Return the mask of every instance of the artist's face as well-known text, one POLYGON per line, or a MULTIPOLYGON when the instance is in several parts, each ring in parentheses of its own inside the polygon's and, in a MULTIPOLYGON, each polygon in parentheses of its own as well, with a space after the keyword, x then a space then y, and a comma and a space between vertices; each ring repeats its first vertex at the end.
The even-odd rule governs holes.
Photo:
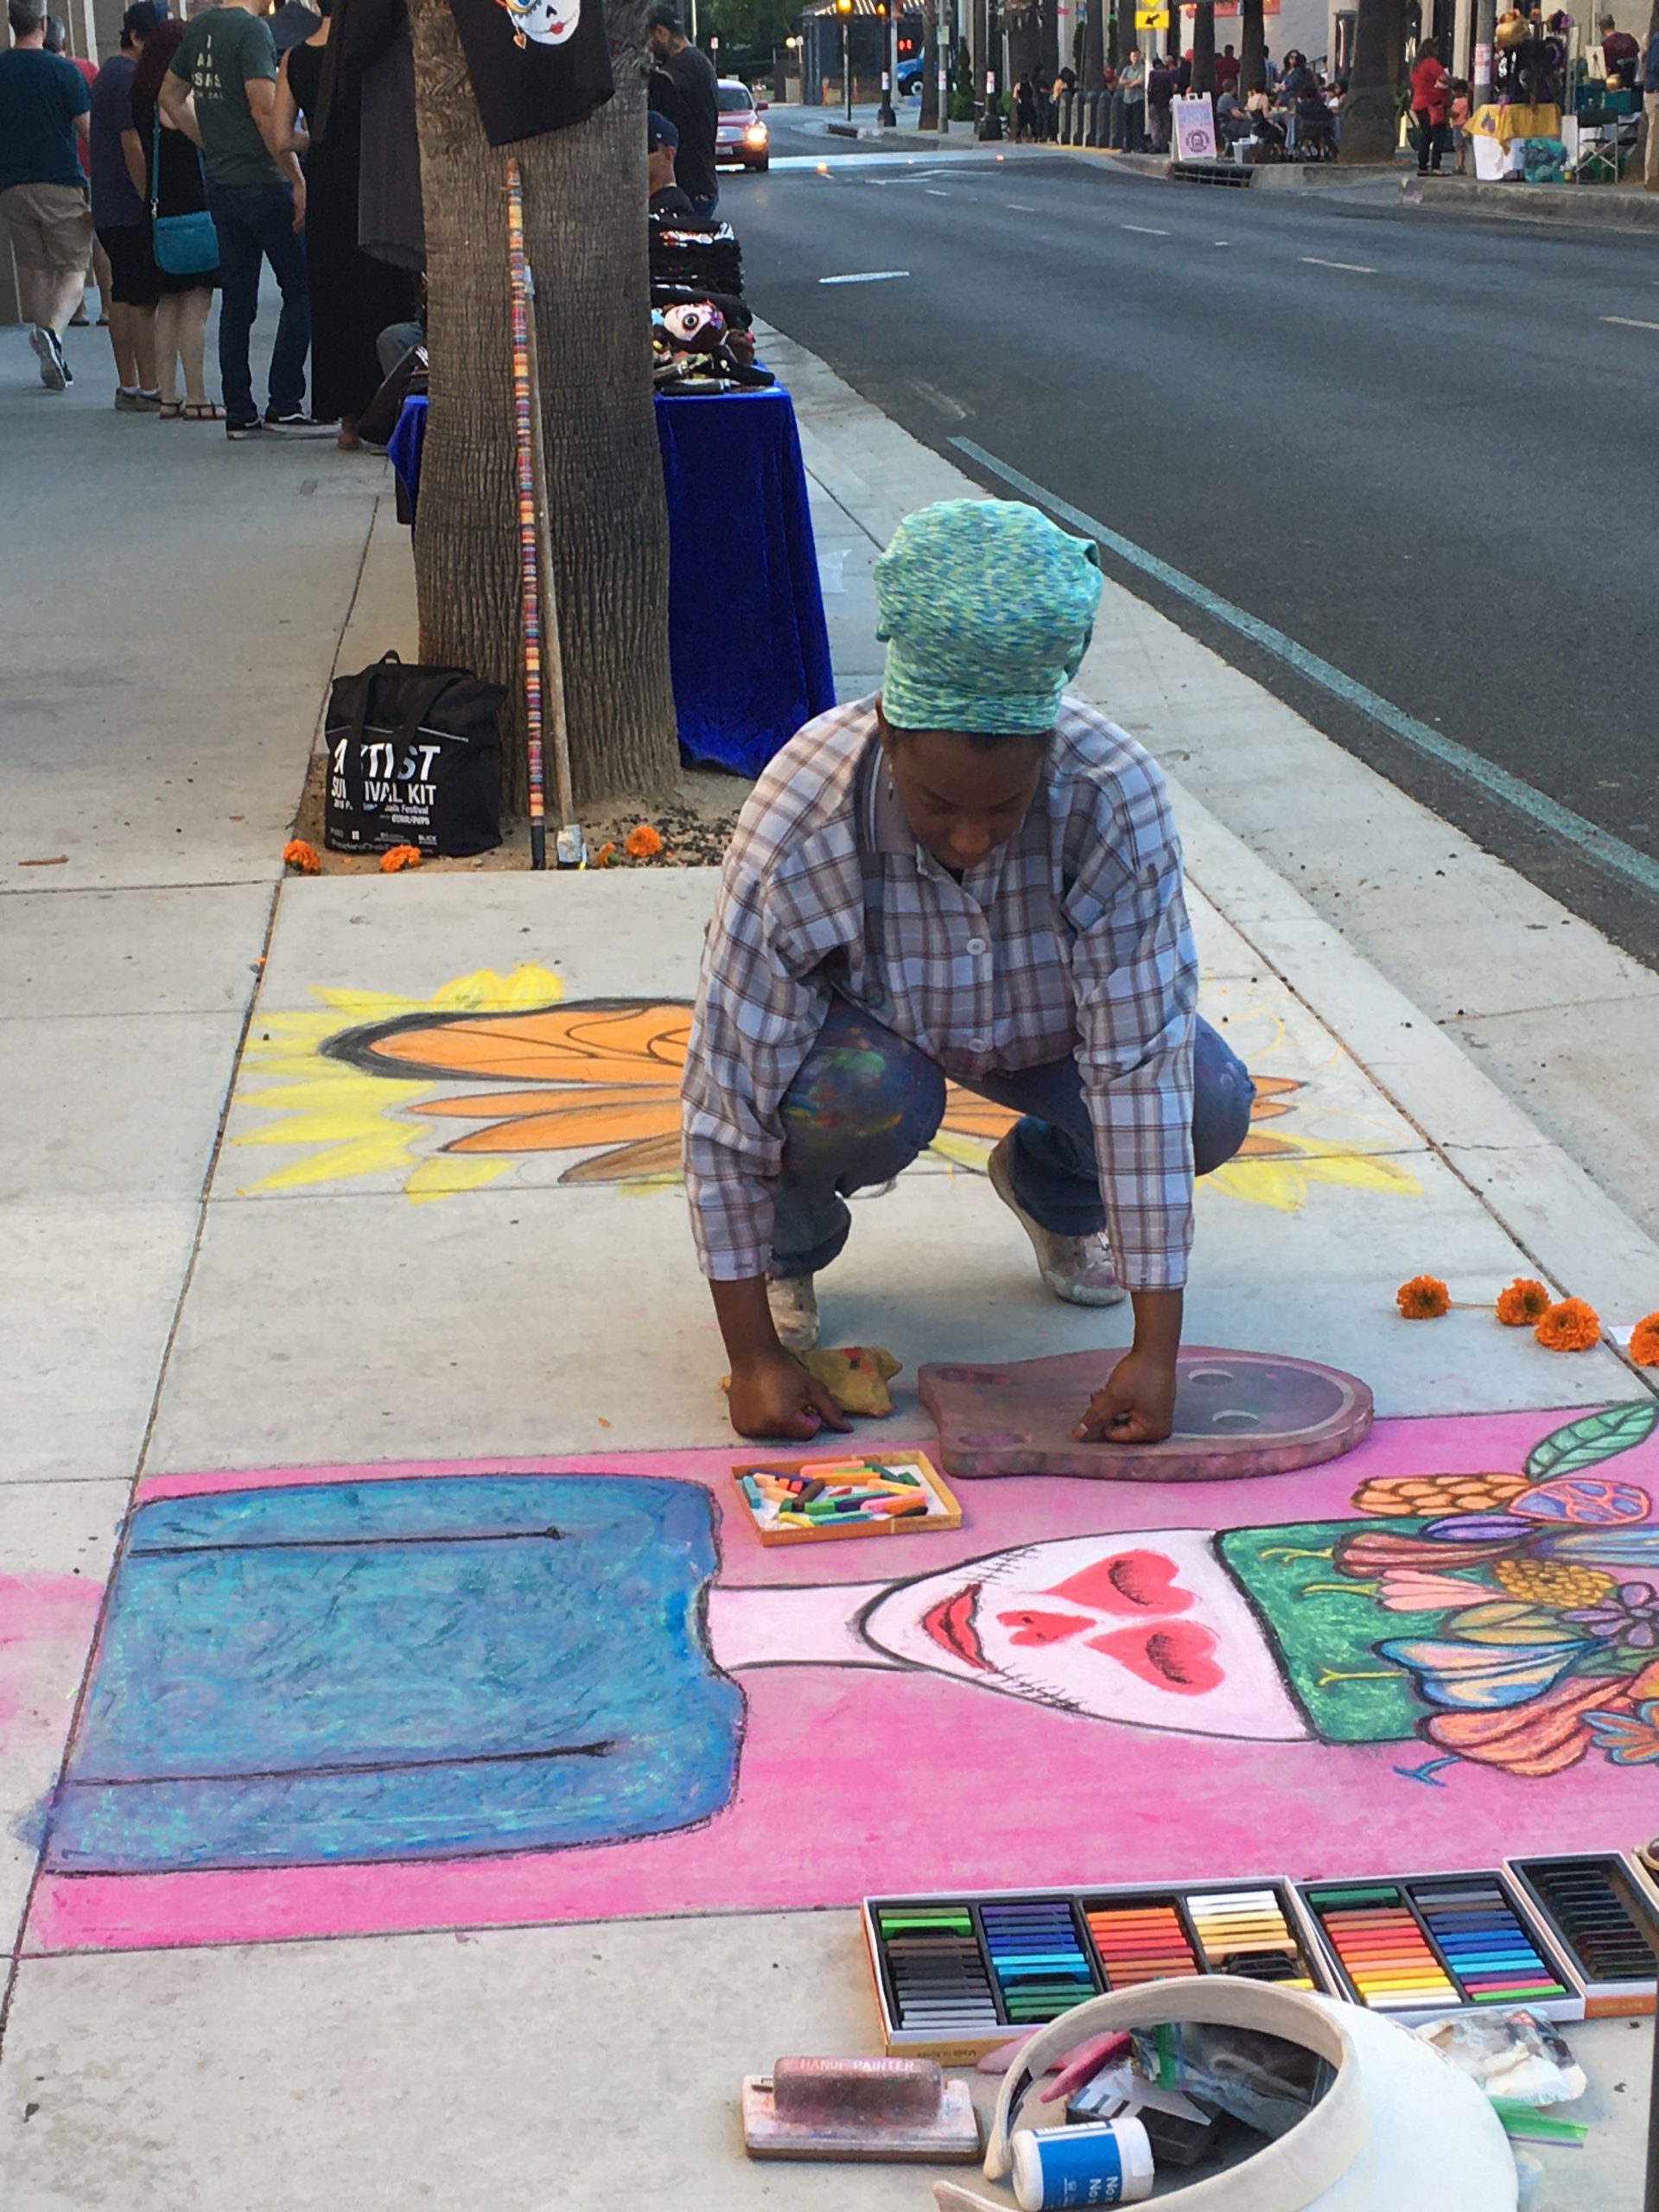
POLYGON ((1250 1608, 1216 1555, 1207 1532, 1188 1529, 1060 1540, 995 1554, 899 1586, 875 1599, 860 1624, 868 1642, 897 1660, 1033 1701, 1139 1726, 1260 1740, 1295 1740, 1307 1734, 1250 1608))
POLYGON ((916 840, 942 867, 963 874, 983 861, 1017 831, 1038 790, 1047 756, 1049 738, 1013 737, 988 741, 944 731, 894 731, 883 723, 883 744, 889 773, 916 840))

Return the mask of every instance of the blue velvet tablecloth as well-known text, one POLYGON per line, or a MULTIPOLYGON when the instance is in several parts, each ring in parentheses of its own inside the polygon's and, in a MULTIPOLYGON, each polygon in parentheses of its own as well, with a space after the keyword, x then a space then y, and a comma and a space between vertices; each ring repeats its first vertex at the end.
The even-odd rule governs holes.
POLYGON ((658 395, 655 404, 671 526, 670 649, 680 745, 685 760, 753 776, 802 724, 834 704, 834 686, 806 483, 791 400, 785 390, 774 388, 705 395, 658 395))
MULTIPOLYGON (((669 626, 671 670, 680 745, 685 760, 753 776, 801 725, 834 704, 834 684, 806 484, 791 400, 780 386, 760 391, 657 397, 655 407, 669 517, 671 558, 669 626)), ((412 512, 416 505, 427 402, 415 396, 406 401, 388 451, 412 512)))

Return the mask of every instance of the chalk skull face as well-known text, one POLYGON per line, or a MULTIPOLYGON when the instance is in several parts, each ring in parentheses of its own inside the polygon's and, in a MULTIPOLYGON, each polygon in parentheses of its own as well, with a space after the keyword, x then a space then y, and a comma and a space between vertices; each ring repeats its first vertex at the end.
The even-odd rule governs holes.
POLYGON ((866 1639, 895 1659, 989 1688, 1100 1719, 1188 1733, 1288 1742, 1307 1735, 1253 1612, 1202 1530, 1175 1530, 1052 1541, 977 1560, 893 1588, 874 1600, 859 1624, 866 1639))
POLYGON ((499 0, 512 23, 514 43, 522 48, 529 41, 549 46, 561 46, 571 38, 579 22, 582 0, 499 0))

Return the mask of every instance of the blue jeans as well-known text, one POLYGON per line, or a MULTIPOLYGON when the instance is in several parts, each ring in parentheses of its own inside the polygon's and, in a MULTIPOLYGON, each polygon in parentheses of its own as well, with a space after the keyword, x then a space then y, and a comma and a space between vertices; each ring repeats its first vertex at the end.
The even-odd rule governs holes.
MULTIPOLYGON (((921 1051, 853 1006, 836 999, 780 1108, 785 1141, 775 1206, 771 1274, 783 1278, 816 1273, 839 1255, 850 1230, 846 1195, 897 1176, 933 1140, 944 1116, 946 1080, 941 1069, 921 1051)), ((1014 1191, 1020 1206, 1043 1226, 1063 1236, 1090 1235, 1104 1226, 1094 1134, 1075 1057, 1014 1072, 993 1073, 964 1087, 1022 1116, 1011 1134, 1009 1164, 1014 1191)), ((1196 1022, 1192 1136, 1195 1173, 1208 1173, 1236 1154, 1248 1134, 1255 1087, 1243 1065, 1207 1021, 1196 1022)))
POLYGON ((282 291, 282 308, 270 361, 268 412, 274 416, 300 414, 304 410, 306 362, 310 346, 310 312, 304 238, 293 229, 293 196, 287 183, 232 188, 209 183, 207 197, 218 238, 222 292, 219 331, 219 352, 224 405, 229 423, 245 425, 257 420, 248 346, 257 312, 261 261, 268 259, 282 291))

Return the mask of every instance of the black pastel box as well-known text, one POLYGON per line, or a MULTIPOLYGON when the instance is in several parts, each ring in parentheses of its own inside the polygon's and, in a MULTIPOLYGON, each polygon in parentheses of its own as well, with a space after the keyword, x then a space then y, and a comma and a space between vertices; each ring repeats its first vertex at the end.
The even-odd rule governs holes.
POLYGON ((1637 1863, 1612 1852, 1514 1859, 1507 1862, 1508 1873, 1552 1935, 1571 1974, 1583 1993, 1586 2017, 1653 2014, 1659 1978, 1659 1891, 1637 1863))
POLYGON ((1300 1918, 1291 1885, 1280 1878, 1262 1879, 867 1899, 862 1919, 888 2055, 931 2056, 946 2063, 969 2063, 1099 1993, 1166 1978, 1226 1972, 1337 1994, 1312 1932, 1300 1918))

